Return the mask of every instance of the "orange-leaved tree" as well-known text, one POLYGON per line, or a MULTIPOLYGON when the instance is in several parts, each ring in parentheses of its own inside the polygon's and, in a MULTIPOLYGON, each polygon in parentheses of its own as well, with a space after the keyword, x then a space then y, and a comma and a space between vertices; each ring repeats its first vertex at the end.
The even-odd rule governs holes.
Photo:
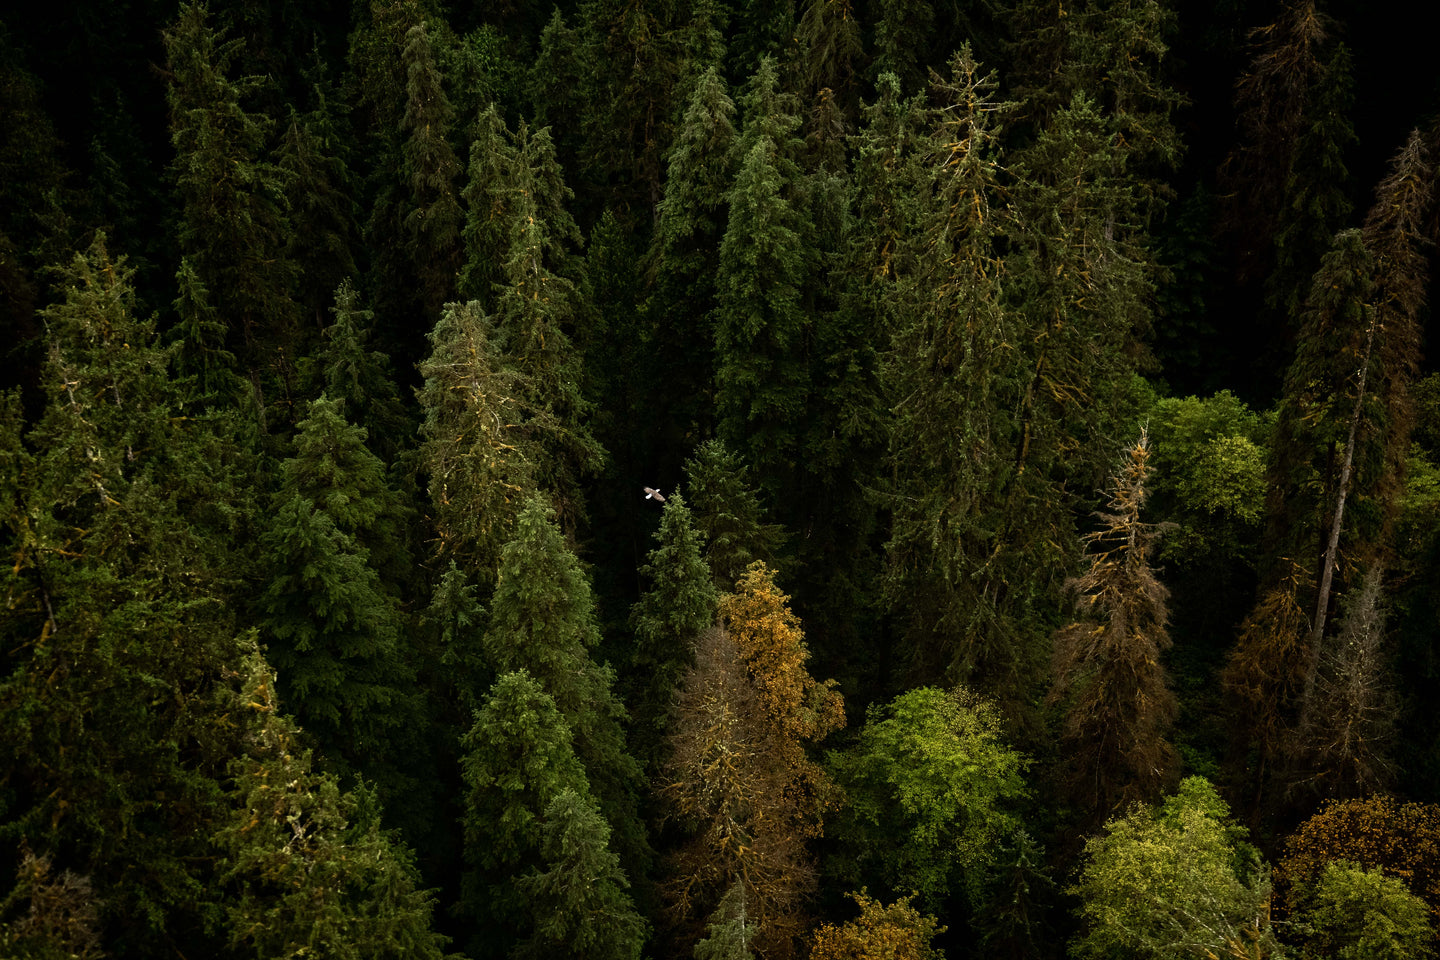
POLYGON ((1293 911, 1299 907, 1302 893, 1319 879, 1328 863, 1345 860, 1364 868, 1376 868, 1404 882, 1412 892, 1427 903, 1435 920, 1440 922, 1440 804, 1400 803, 1388 796, 1329 803, 1306 821, 1284 842, 1285 853, 1274 871, 1283 907, 1293 911))
POLYGON ((888 906, 862 892, 850 894, 860 908, 860 916, 842 925, 826 924, 817 928, 810 936, 810 960, 943 960, 943 953, 931 946, 931 939, 946 929, 938 925, 935 917, 923 914, 910 905, 911 897, 903 898, 888 906))
POLYGON ((817 740, 844 724, 843 703, 832 683, 817 683, 804 669, 808 656, 800 627, 767 567, 756 562, 721 604, 722 625, 703 632, 696 642, 694 663, 680 683, 670 739, 671 755, 662 792, 670 805, 670 817, 688 830, 688 838, 673 855, 668 893, 677 945, 695 940, 702 922, 736 883, 743 884, 747 915, 756 928, 754 947, 763 957, 789 956, 805 923, 801 904, 815 886, 815 868, 804 839, 821 834, 823 810, 833 803, 834 789, 819 766, 807 757, 804 742, 817 740))

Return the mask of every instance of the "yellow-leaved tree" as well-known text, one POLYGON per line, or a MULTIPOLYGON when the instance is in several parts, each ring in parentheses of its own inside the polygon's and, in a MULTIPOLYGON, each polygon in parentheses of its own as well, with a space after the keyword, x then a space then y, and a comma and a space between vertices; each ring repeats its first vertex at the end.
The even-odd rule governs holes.
POLYGON ((664 790, 671 816, 689 835, 673 857, 668 889, 677 946, 694 942, 704 920, 737 883, 742 885, 748 920, 756 928, 752 946, 763 957, 792 956, 796 937, 806 926, 801 903, 815 885, 815 867, 804 840, 821 835, 824 811, 835 804, 835 790, 821 767, 808 757, 805 747, 844 725, 843 701, 832 681, 818 682, 805 671, 808 655, 800 625, 765 564, 756 561, 739 581, 735 592, 720 600, 721 626, 706 631, 696 640, 695 661, 681 682, 670 740, 671 753, 664 790))

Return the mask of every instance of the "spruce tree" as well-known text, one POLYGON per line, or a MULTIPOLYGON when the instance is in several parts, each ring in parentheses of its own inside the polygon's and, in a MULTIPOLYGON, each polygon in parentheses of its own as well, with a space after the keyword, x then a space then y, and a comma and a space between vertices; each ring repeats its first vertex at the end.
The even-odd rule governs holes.
POLYGON ((422 18, 407 30, 401 60, 405 76, 406 105, 402 121, 404 169, 409 191, 403 223, 415 272, 421 283, 420 301, 425 316, 433 317, 453 294, 459 261, 462 213, 453 183, 461 168, 447 139, 452 111, 444 90, 429 25, 422 18))
POLYGON ((325 396, 342 405, 340 411, 366 429, 366 444, 385 464, 395 464, 414 426, 401 400, 389 361, 383 352, 372 348, 374 312, 363 308, 359 293, 347 278, 333 291, 332 322, 322 331, 323 343, 317 355, 318 375, 325 396))
POLYGON ((1134 803, 1156 801, 1175 775, 1178 757, 1166 738, 1178 708, 1160 660, 1170 644, 1165 590, 1148 563, 1158 531, 1140 520, 1149 469, 1148 439, 1144 434, 1128 453, 1124 467, 1112 482, 1109 509, 1099 514, 1100 528, 1085 537, 1090 547, 1089 569, 1071 584, 1082 610, 1094 617, 1069 624, 1055 633, 1055 681, 1049 699, 1064 706, 1061 736, 1065 775, 1072 797, 1093 825, 1134 803))
POLYGON ((748 466, 719 439, 703 442, 684 466, 693 505, 694 520, 706 546, 704 555, 717 587, 728 592, 753 561, 758 560, 773 564, 785 537, 780 525, 765 522, 765 513, 748 476, 748 466))
POLYGON ((363 433, 340 418, 335 403, 323 397, 312 404, 297 439, 297 455, 282 464, 283 483, 274 500, 273 519, 258 544, 269 579, 258 601, 259 622, 295 713, 309 732, 317 736, 330 760, 374 775, 397 759, 392 737, 405 726, 406 713, 413 711, 406 689, 415 669, 401 646, 402 617, 397 597, 384 586, 377 568, 404 563, 401 557, 380 552, 395 547, 395 519, 379 463, 363 446, 363 433))
POLYGON ((56 856, 54 868, 90 878, 101 906, 107 949, 152 955, 181 940, 195 953, 214 954, 224 949, 205 919, 220 907, 208 834, 225 816, 223 784, 228 745, 210 734, 224 724, 211 696, 216 678, 236 660, 232 616, 234 581, 227 525, 244 509, 245 497, 232 486, 203 424, 182 417, 152 322, 137 318, 132 269, 108 254, 102 234, 58 272, 57 301, 43 313, 49 333, 42 413, 28 433, 28 455, 19 445, 18 407, 8 405, 0 499, 11 559, 6 578, 9 601, 0 615, 7 670, 0 684, 0 748, 10 760, 1 823, 6 834, 56 856))
POLYGON ((316 772, 299 730, 279 710, 274 674, 253 646, 240 665, 239 688, 227 691, 231 715, 243 719, 243 754, 234 761, 231 817, 215 832, 215 843, 225 858, 220 871, 230 946, 258 957, 301 956, 311 952, 336 957, 442 958, 445 939, 431 930, 433 895, 423 889, 409 852, 393 834, 382 831, 374 795, 363 784, 352 791, 342 790, 333 775, 316 772))
POLYGON ((590 655, 600 641, 590 584, 557 525, 554 511, 541 495, 531 495, 517 517, 514 534, 502 551, 488 627, 483 642, 487 660, 497 672, 527 671, 554 701, 574 735, 575 748, 611 829, 628 874, 641 877, 648 858, 648 847, 636 808, 640 768, 625 746, 625 710, 613 691, 614 673, 608 665, 596 664, 590 655))
POLYGON ((255 79, 235 80, 229 75, 242 46, 212 26, 207 6, 186 2, 173 26, 164 34, 172 81, 168 92, 171 136, 176 153, 174 167, 181 206, 180 245, 228 328, 228 344, 251 372, 276 367, 285 376, 298 313, 293 297, 297 276, 295 264, 286 256, 291 228, 285 213, 286 175, 265 156, 271 121, 244 108, 242 98, 255 90, 255 79))
POLYGON ((503 544, 509 539, 521 498, 535 489, 534 455, 523 441, 518 425, 526 412, 520 401, 524 378, 506 363, 496 339, 493 321, 476 302, 450 304, 430 334, 431 354, 418 368, 425 381, 417 396, 425 416, 421 428, 420 460, 426 469, 440 555, 456 561, 478 584, 491 584, 503 544))
POLYGON ((663 737, 670 724, 669 702, 684 670, 689 666, 695 636, 714 624, 719 596, 702 553, 704 543, 682 495, 677 491, 668 496, 654 546, 640 572, 651 584, 631 610, 631 621, 635 634, 635 648, 628 670, 635 693, 629 698, 635 719, 633 742, 649 768, 659 759, 663 737))
POLYGON ((639 960, 648 932, 648 925, 636 911, 626 891, 630 884, 609 844, 611 830, 591 798, 567 786, 546 805, 541 852, 542 870, 516 879, 517 889, 529 899, 535 933, 516 948, 515 957, 538 960, 562 954, 580 960, 639 960))

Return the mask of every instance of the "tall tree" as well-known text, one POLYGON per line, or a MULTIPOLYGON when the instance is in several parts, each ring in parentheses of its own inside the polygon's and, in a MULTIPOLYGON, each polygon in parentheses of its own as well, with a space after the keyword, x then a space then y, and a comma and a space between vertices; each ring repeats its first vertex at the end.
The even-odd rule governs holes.
POLYGON ((651 584, 631 610, 631 621, 635 634, 635 646, 628 672, 636 692, 631 698, 635 720, 633 741, 651 767, 658 761, 665 733, 670 725, 670 701, 685 669, 690 665, 695 637, 715 623, 720 597, 702 553, 704 538, 698 531, 683 497, 678 491, 668 496, 654 546, 640 572, 651 584))
POLYGON ((164 34, 172 82, 168 91, 171 137, 176 153, 174 168, 181 204, 180 246, 229 328, 229 343, 252 373, 273 367, 286 379, 294 357, 289 357, 298 313, 293 297, 297 278, 296 266, 286 255, 291 229, 285 213, 286 177, 281 169, 265 157, 271 121, 244 108, 242 98, 255 90, 255 78, 236 80, 229 75, 242 47, 239 40, 225 40, 223 33, 212 26, 206 5, 185 3, 175 23, 164 34))
POLYGON ((716 439, 702 443, 685 465, 687 485, 693 504, 694 521, 705 542, 705 558, 717 586, 723 591, 730 591, 752 562, 758 560, 773 564, 784 539, 784 531, 778 524, 765 523, 765 513, 748 477, 749 469, 723 441, 716 439))
POLYGON ((705 631, 696 641, 695 663, 682 681, 671 740, 672 754, 664 790, 675 817, 692 832, 675 856, 666 890, 680 931, 689 932, 735 884, 744 884, 745 915, 756 924, 755 949, 763 956, 788 956, 803 925, 803 900, 815 883, 814 865, 803 841, 820 833, 823 814, 834 803, 833 790, 823 770, 806 756, 805 742, 818 740, 844 724, 843 703, 832 682, 817 683, 806 671, 807 650, 797 621, 764 565, 756 562, 721 604, 722 626, 705 631))
POLYGON ((625 710, 613 692, 614 673, 608 665, 597 664, 590 655, 600 641, 590 584, 559 529, 554 512, 542 495, 531 495, 517 517, 514 535, 503 549, 489 623, 483 642, 488 662, 500 673, 525 669, 553 699, 574 734, 575 750, 595 791, 602 812, 615 834, 615 842, 628 873, 641 877, 648 860, 648 846, 636 807, 641 768, 625 748, 625 710))
POLYGON ((233 814, 215 833, 215 842, 226 858, 222 870, 230 946, 262 957, 299 956, 314 952, 336 957, 417 957, 441 960, 445 938, 432 931, 433 894, 422 889, 410 853, 393 834, 382 831, 375 799, 364 787, 343 792, 333 775, 314 771, 310 751, 302 747, 300 730, 279 711, 274 674, 253 646, 240 666, 238 689, 227 690, 231 715, 243 719, 244 753, 234 762, 233 814))
POLYGON ((1161 659, 1169 646, 1167 592, 1148 563, 1158 531, 1139 519, 1146 496, 1149 448, 1145 434, 1129 451, 1124 468, 1113 480, 1109 509, 1099 514, 1100 528, 1085 536, 1089 547, 1089 569, 1071 584, 1088 618, 1063 627, 1055 635, 1055 680, 1049 698, 1065 706, 1061 730, 1063 765, 1071 794, 1095 824, 1135 802, 1154 802, 1174 778, 1178 759, 1166 736, 1178 710, 1161 659))
POLYGON ((453 183, 461 169, 448 140, 452 111, 445 93, 429 25, 422 18, 407 30, 401 61, 405 75, 405 112, 400 126, 405 138, 403 149, 409 196, 404 221, 409 251, 422 286, 421 301, 425 315, 433 317, 453 294, 459 262, 462 213, 453 183))

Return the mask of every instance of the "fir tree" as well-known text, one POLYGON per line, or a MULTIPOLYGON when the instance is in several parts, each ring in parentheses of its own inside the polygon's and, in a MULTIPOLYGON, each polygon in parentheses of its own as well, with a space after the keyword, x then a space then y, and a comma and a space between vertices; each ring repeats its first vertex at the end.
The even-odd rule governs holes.
POLYGON ((295 265, 286 255, 291 229, 285 214, 286 174, 264 157, 269 119, 246 110, 240 100, 256 87, 253 79, 235 81, 228 75, 240 51, 240 40, 227 41, 210 23, 205 5, 186 3, 165 38, 173 80, 169 90, 171 139, 176 151, 175 172, 182 205, 180 245, 229 329, 229 344, 252 372, 279 363, 282 375, 290 362, 279 357, 290 348, 298 313, 292 297, 297 275, 295 265))
POLYGON ((651 584, 632 609, 631 620, 635 633, 635 647, 629 671, 637 691, 630 699, 635 717, 633 740, 651 767, 658 759, 663 736, 670 724, 669 702, 684 670, 689 666, 695 636, 714 624, 719 596, 702 553, 703 540, 679 491, 668 496, 659 529, 655 535, 656 543, 640 572, 651 584))
POLYGON ((1165 738, 1178 710, 1160 659, 1169 646, 1167 592, 1151 570, 1148 559, 1158 531, 1138 518, 1146 496, 1149 450, 1144 434, 1129 452, 1123 470, 1113 480, 1109 509, 1099 515, 1100 528, 1086 537, 1090 547, 1089 570, 1071 583, 1082 608, 1097 619, 1078 621, 1060 629, 1055 636, 1055 682, 1049 698, 1065 706, 1061 732, 1065 774, 1077 804, 1095 824, 1135 802, 1154 802, 1176 774, 1176 753, 1165 738))
POLYGON ((406 108, 400 127, 405 137, 403 152, 409 199, 403 221, 413 265, 422 285, 421 300, 426 316, 434 316, 453 294, 459 261, 462 212, 453 185, 461 169, 447 138, 452 110, 445 94, 427 21, 421 20, 407 30, 401 61, 405 72, 406 108))
POLYGON ((388 359, 382 351, 371 349, 374 313, 363 308, 358 292, 347 278, 333 291, 332 321, 323 331, 324 344, 317 355, 318 371, 324 394, 333 401, 344 404, 340 410, 365 428, 367 445, 386 463, 395 464, 413 426, 400 398, 388 359))

